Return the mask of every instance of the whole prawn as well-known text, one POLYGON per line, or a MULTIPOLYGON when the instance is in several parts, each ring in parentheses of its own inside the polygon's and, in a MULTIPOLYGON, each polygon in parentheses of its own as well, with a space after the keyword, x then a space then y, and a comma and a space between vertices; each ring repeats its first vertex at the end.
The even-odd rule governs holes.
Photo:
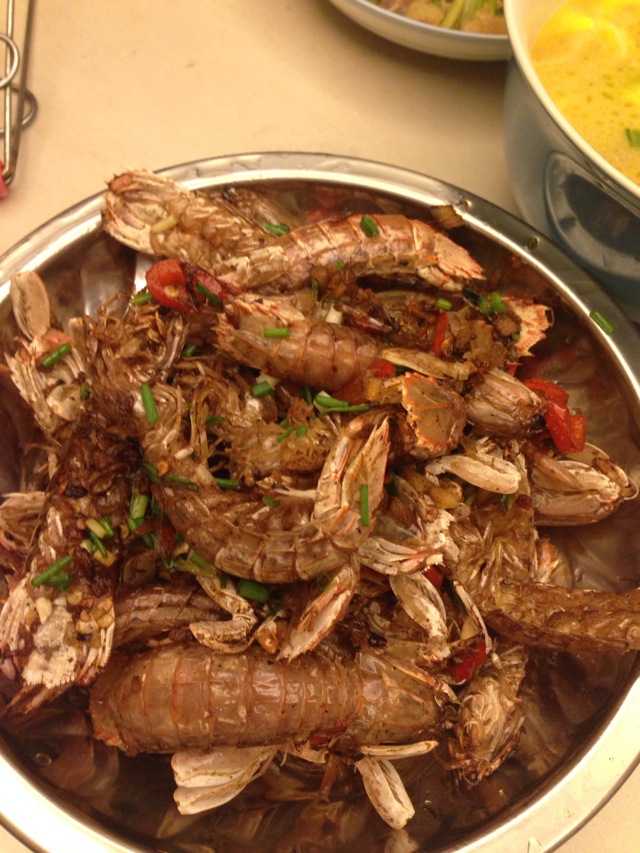
POLYGON ((371 653, 357 655, 354 661, 333 660, 314 652, 292 661, 279 662, 254 649, 239 655, 218 655, 198 644, 162 646, 122 662, 114 661, 95 683, 91 691, 90 710, 97 737, 133 755, 141 751, 174 752, 183 749, 205 749, 215 746, 253 746, 313 741, 348 750, 364 744, 409 744, 434 734, 440 723, 443 705, 453 697, 446 685, 412 665, 371 653))

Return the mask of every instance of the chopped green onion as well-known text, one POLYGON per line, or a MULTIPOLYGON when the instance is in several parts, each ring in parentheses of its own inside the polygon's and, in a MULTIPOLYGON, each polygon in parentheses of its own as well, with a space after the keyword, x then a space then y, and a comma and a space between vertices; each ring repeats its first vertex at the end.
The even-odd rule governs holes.
POLYGON ((90 532, 91 532, 99 538, 102 539, 107 535, 107 531, 101 523, 94 518, 87 518, 86 525, 90 532))
POLYGON ((185 346, 181 353, 181 357, 185 358, 189 358, 196 354, 198 347, 194 344, 190 344, 185 346))
POLYGON ((296 434, 297 437, 302 437, 307 434, 308 428, 305 424, 303 424, 298 427, 296 434))
POLYGON ((276 236, 281 236, 285 234, 289 233, 290 229, 287 225, 281 224, 263 223, 263 228, 272 234, 276 236))
POLYGON ((304 386, 301 391, 301 395, 309 405, 313 405, 313 392, 308 386, 304 386))
POLYGON ((139 305, 148 303, 154 300, 153 296, 150 292, 146 291, 141 291, 133 296, 130 300, 130 304, 135 305, 139 305))
POLYGON ((205 426, 219 425, 224 419, 224 417, 219 415, 208 416, 205 420, 205 426))
POLYGON ((289 427, 283 431, 279 437, 278 435, 277 441, 280 442, 284 441, 285 439, 289 437, 293 430, 293 427, 289 427))
POLYGON ((240 488, 240 482, 229 478, 224 478, 214 477, 214 479, 219 488, 223 490, 234 490, 240 488))
POLYGON ((209 290, 201 283, 197 282, 194 289, 215 305, 219 307, 223 305, 223 301, 217 295, 213 293, 209 290))
POLYGON ((107 550, 100 538, 90 529, 90 539, 102 556, 106 558, 107 556, 107 550))
POLYGON ((268 381, 264 380, 265 381, 260 382, 253 386, 251 390, 254 396, 259 397, 263 396, 267 394, 274 394, 274 390, 272 386, 268 381))
POLYGON ((494 291, 489 294, 481 297, 478 301, 478 308, 485 316, 489 317, 492 313, 503 314, 508 310, 500 295, 497 291, 494 291))
POLYGON ((159 418, 158 412, 151 388, 147 383, 143 383, 140 387, 140 391, 145 412, 149 425, 155 424, 159 418))
POLYGON ((503 494, 500 498, 500 510, 504 513, 508 512, 513 502, 514 494, 503 494))
POLYGON ((370 524, 369 490, 368 484, 362 484, 360 488, 361 518, 362 526, 367 528, 370 524))
POLYGON ((58 361, 72 351, 72 346, 70 342, 66 342, 41 359, 41 365, 45 368, 50 368, 58 361))
POLYGON ((363 231, 367 237, 375 237, 379 236, 379 229, 377 224, 375 220, 372 216, 366 214, 362 216, 360 221, 360 225, 363 231))
POLYGON ((155 484, 160 484, 161 480, 158 474, 157 468, 149 463, 144 462, 142 467, 146 470, 147 474, 150 481, 155 484))
POLYGON ((326 395, 318 394, 315 398, 314 402, 319 406, 327 408, 347 408, 350 404, 348 401, 326 395))
POLYGON ((631 147, 636 148, 640 148, 640 128, 625 128, 625 134, 628 141, 631 147))
POLYGON ((34 588, 43 585, 55 586, 64 589, 68 587, 73 578, 72 574, 63 571, 64 568, 72 562, 73 558, 71 555, 67 555, 61 558, 50 566, 44 571, 33 578, 31 583, 34 588))
POLYGON ((286 429, 289 425, 289 421, 286 417, 284 419, 280 421, 278 425, 283 429, 286 429))
POLYGON ((616 326, 597 310, 590 311, 590 318, 608 335, 613 334, 616 330, 616 326))
POLYGON ((228 576, 225 572, 221 572, 220 575, 220 588, 224 590, 227 586, 228 580, 228 576))
POLYGON ((199 568, 206 570, 211 568, 210 563, 201 555, 194 551, 190 551, 188 555, 188 559, 192 562, 199 568))
POLYGON ((237 593, 244 598, 262 603, 266 603, 269 598, 269 589, 261 583, 242 578, 237 581, 237 593))
POLYGON ((185 478, 169 474, 165 474, 160 479, 162 484, 167 484, 176 488, 182 488, 197 492, 200 488, 196 482, 185 478))
POLYGON ((99 520, 99 523, 103 528, 107 536, 107 537, 111 537, 115 535, 115 532, 110 522, 109 518, 105 516, 99 520))
POLYGON ((312 278, 311 284, 311 288, 314 295, 316 299, 318 298, 319 294, 319 284, 317 279, 316 278, 312 278))
POLYGON ((289 327, 270 327, 264 329, 264 338, 282 338, 289 337, 291 333, 289 327))
POLYGON ((149 500, 148 495, 139 493, 133 493, 130 503, 129 516, 135 520, 143 518, 145 516, 149 500))
POLYGON ((314 403, 317 407, 322 409, 326 412, 335 412, 352 413, 368 411, 371 407, 367 404, 360 404, 354 405, 349 403, 348 401, 342 400, 325 395, 319 394, 314 398, 314 403))
POLYGON ((268 495, 262 495, 262 502, 267 506, 272 508, 276 508, 280 505, 280 501, 268 495))
POLYGON ((127 524, 130 531, 133 532, 143 524, 144 524, 146 519, 142 517, 135 518, 130 515, 127 519, 127 524))
POLYGON ((441 297, 436 300, 436 306, 440 309, 446 311, 450 310, 452 307, 452 303, 448 300, 441 297))
POLYGON ((91 395, 90 389, 85 385, 81 385, 79 391, 79 396, 81 401, 85 401, 89 399, 91 395))
POLYGON ((346 266, 346 262, 344 260, 340 259, 336 262, 336 266, 339 270, 343 270, 346 266))

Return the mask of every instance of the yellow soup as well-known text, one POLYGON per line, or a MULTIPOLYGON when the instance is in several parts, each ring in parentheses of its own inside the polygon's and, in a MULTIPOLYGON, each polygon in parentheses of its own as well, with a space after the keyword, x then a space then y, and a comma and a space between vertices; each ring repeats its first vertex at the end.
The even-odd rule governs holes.
POLYGON ((545 23, 532 50, 533 64, 550 97, 567 120, 588 143, 610 163, 634 182, 640 184, 640 0, 568 0, 545 23))

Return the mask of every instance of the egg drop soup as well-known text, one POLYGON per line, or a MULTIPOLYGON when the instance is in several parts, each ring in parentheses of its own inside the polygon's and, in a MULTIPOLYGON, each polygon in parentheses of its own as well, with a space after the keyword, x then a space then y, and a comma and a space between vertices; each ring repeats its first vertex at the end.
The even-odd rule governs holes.
POLYGON ((532 49, 532 62, 541 82, 558 109, 584 140, 612 165, 631 180, 640 185, 640 0, 570 0, 560 6, 545 22, 532 49))

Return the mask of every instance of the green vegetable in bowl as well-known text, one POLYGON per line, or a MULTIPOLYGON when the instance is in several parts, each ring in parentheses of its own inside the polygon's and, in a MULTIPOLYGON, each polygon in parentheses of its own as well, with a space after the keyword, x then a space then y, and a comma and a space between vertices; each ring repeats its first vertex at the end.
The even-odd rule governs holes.
POLYGON ((427 24, 488 34, 505 34, 506 30, 503 14, 503 0, 371 0, 376 4, 387 10, 427 24))

